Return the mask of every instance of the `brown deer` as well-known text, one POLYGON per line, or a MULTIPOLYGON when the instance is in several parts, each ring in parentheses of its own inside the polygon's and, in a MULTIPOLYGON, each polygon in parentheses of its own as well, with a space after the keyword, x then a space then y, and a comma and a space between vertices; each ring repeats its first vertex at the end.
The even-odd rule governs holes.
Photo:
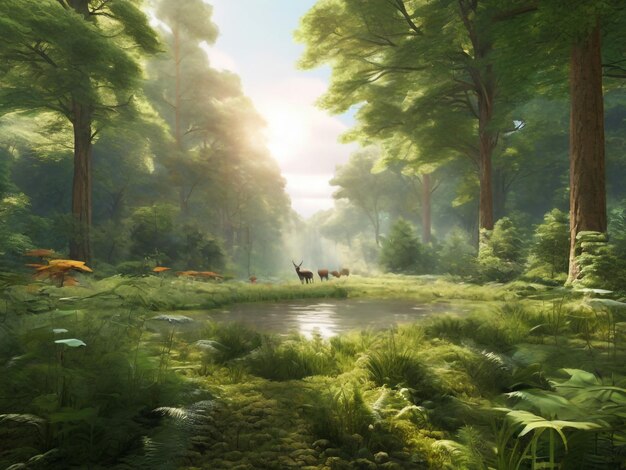
POLYGON ((320 281, 324 280, 324 278, 327 282, 329 279, 329 273, 328 269, 320 269, 316 272, 318 272, 318 276, 320 277, 320 281))
POLYGON ((340 272, 341 275, 344 276, 349 276, 350 274, 350 270, 347 268, 342 268, 340 272))
POLYGON ((331 275, 336 278, 340 278, 341 277, 341 273, 335 270, 334 270, 330 272, 331 275))
POLYGON ((303 260, 298 266, 292 259, 292 262, 295 268, 297 274, 302 284, 306 281, 307 285, 309 282, 313 283, 314 281, 313 276, 313 272, 307 269, 301 269, 301 264, 302 266, 303 260))

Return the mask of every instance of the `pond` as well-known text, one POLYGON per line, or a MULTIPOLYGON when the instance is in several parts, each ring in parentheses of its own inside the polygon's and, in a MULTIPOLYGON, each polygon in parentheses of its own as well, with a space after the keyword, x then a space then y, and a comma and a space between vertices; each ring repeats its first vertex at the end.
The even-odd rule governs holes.
POLYGON ((236 304, 223 309, 193 315, 197 321, 203 318, 218 321, 232 321, 239 322, 263 332, 285 334, 296 331, 309 338, 316 329, 325 339, 349 331, 367 329, 382 329, 401 324, 410 323, 436 313, 458 311, 458 307, 454 307, 449 304, 420 304, 410 300, 395 300, 324 299, 324 301, 299 300, 268 303, 236 304))

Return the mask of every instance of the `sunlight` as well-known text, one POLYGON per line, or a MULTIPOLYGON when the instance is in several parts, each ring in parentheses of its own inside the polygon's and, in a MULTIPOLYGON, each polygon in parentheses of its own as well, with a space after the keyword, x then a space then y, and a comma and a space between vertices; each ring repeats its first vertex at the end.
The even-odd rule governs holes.
POLYGON ((305 148, 310 139, 308 122, 309 118, 304 111, 294 106, 270 104, 267 106, 259 105, 261 113, 267 122, 267 126, 265 133, 267 140, 267 144, 272 156, 281 164, 293 159, 299 152, 305 148))

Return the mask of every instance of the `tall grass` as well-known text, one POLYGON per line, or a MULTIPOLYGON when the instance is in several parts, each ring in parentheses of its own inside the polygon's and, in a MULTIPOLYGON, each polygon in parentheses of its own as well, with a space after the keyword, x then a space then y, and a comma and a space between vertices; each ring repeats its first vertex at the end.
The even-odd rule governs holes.
POLYGON ((338 372, 337 364, 332 354, 330 346, 319 337, 315 337, 311 340, 298 336, 283 340, 269 336, 265 336, 260 346, 247 357, 245 362, 249 367, 250 371, 257 376, 272 380, 293 380, 315 375, 332 375, 338 372))

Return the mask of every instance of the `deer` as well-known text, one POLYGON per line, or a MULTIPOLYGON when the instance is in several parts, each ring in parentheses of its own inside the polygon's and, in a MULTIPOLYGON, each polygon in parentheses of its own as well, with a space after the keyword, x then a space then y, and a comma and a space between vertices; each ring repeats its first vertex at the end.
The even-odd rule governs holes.
POLYGON ((331 275, 336 278, 340 278, 341 277, 341 273, 335 270, 334 270, 330 272, 331 275))
POLYGON ((329 279, 329 273, 328 269, 320 269, 316 272, 318 272, 318 276, 320 277, 320 281, 324 280, 324 278, 327 282, 329 279))
POLYGON ((302 284, 306 281, 307 285, 310 282, 314 282, 313 276, 313 272, 307 269, 301 269, 301 264, 302 266, 303 260, 298 266, 292 259, 292 262, 295 268, 297 274, 302 284))

